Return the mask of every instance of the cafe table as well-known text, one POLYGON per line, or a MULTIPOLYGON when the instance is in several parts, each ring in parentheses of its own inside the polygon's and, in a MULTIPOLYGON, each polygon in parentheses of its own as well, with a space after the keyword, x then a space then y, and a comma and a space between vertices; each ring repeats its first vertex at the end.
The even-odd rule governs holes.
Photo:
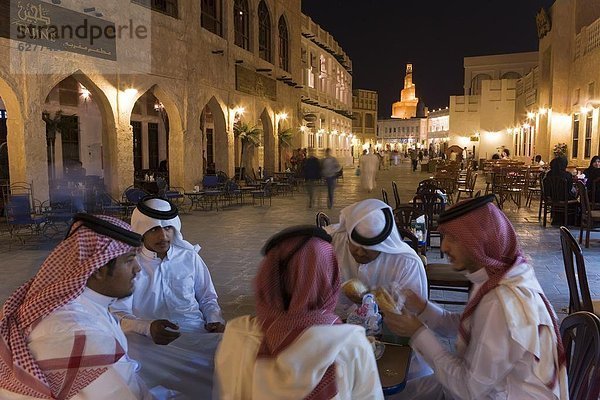
POLYGON ((377 365, 381 384, 383 389, 384 395, 389 396, 400 392, 405 388, 412 354, 412 350, 408 343, 408 338, 399 337, 391 334, 384 334, 379 341, 385 345, 385 349, 382 356, 377 361, 377 365))

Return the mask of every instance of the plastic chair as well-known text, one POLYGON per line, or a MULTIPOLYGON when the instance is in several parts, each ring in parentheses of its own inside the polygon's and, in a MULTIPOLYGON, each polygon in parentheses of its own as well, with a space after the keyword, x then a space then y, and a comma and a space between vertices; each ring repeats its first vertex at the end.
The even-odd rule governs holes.
POLYGON ((574 400, 585 400, 598 399, 600 392, 600 319, 592 313, 581 311, 566 317, 561 324, 560 331, 566 356, 569 390, 569 399, 574 400))
POLYGON ((569 313, 581 311, 588 311, 600 316, 600 300, 592 300, 589 288, 584 258, 580 247, 571 233, 566 227, 562 226, 560 228, 561 246, 566 277, 569 288, 569 313))

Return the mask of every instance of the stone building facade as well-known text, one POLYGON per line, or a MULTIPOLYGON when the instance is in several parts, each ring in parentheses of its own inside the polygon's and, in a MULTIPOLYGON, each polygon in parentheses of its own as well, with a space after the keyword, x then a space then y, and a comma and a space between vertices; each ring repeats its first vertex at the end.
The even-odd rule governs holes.
POLYGON ((317 157, 323 156, 326 148, 331 148, 334 155, 344 164, 352 164, 352 158, 351 152, 353 139, 352 128, 352 62, 331 34, 326 31, 304 14, 302 18, 301 57, 302 81, 300 113, 302 117, 301 130, 301 147, 314 150, 317 157))
POLYGON ((376 145, 377 141, 377 129, 378 103, 378 95, 375 91, 363 89, 354 89, 352 92, 352 109, 353 116, 352 127, 354 136, 353 145, 354 152, 352 157, 357 158, 362 154, 362 150, 376 145))
POLYGON ((520 101, 523 117, 516 122, 521 126, 529 126, 534 130, 537 153, 545 160, 552 159, 554 146, 560 143, 567 144, 567 155, 572 165, 585 166, 589 165, 591 157, 600 153, 600 96, 599 92, 600 72, 598 65, 600 61, 600 3, 594 0, 556 0, 548 11, 542 10, 536 17, 539 40, 539 68, 530 76, 524 78, 520 84, 523 88, 520 94, 524 98, 520 101))
MULTIPOLYGON (((19 31, 10 32, 3 23, 0 29, 0 58, 10 61, 0 63, 0 106, 7 144, 0 146, 0 163, 3 148, 7 150, 10 181, 33 182, 38 200, 49 197, 49 182, 65 173, 67 161, 80 162, 86 170, 102 179, 109 193, 117 197, 134 182, 136 174, 168 159, 169 184, 189 190, 199 183, 206 169, 222 170, 232 177, 241 162, 241 144, 234 134, 234 125, 241 122, 262 130, 261 143, 245 151, 252 167, 262 166, 268 174, 282 167, 279 133, 289 128, 294 132, 294 145, 306 147, 307 134, 301 134, 299 127, 304 126, 306 114, 318 111, 320 126, 336 138, 337 147, 349 154, 348 138, 351 132, 351 63, 330 35, 301 14, 301 0, 140 1, 108 1, 91 8, 85 0, 63 0, 59 6, 42 0, 31 0, 40 11, 38 15, 22 13, 22 24, 60 24, 60 13, 69 16, 62 25, 95 23, 120 35, 108 35, 94 44, 73 40, 53 40, 46 31, 15 40, 19 31), (308 39, 303 35, 314 31, 333 52, 326 51, 312 42, 326 57, 327 71, 321 71, 319 81, 327 83, 327 91, 305 87, 306 60, 299 56, 308 39), (303 101, 307 96, 332 109, 314 108, 303 101), (48 136, 47 126, 58 123, 63 126, 48 136), (64 127, 69 120, 75 127, 75 132, 64 127)), ((0 15, 10 15, 9 10, 2 9, 0 15)))
POLYGON ((449 146, 456 145, 473 150, 476 158, 491 158, 493 154, 505 148, 512 149, 514 145, 514 139, 516 112, 516 84, 517 80, 532 70, 537 64, 537 53, 529 52, 487 56, 466 57, 464 61, 465 73, 465 94, 461 96, 451 96, 449 107, 449 146))

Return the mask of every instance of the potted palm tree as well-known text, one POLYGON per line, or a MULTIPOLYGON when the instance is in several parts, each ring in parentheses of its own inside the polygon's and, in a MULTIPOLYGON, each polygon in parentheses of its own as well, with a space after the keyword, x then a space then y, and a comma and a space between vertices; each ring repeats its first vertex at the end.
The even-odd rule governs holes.
POLYGON ((292 148, 294 133, 292 128, 288 128, 281 130, 278 134, 280 151, 279 152, 279 169, 282 170, 282 154, 284 149, 288 149, 292 148))
POLYGON ((239 171, 239 175, 238 180, 243 178, 242 174, 243 168, 247 162, 244 157, 245 153, 253 147, 259 146, 261 143, 262 129, 255 126, 251 127, 246 123, 239 121, 234 124, 234 136, 237 140, 239 138, 241 145, 240 166, 239 171))

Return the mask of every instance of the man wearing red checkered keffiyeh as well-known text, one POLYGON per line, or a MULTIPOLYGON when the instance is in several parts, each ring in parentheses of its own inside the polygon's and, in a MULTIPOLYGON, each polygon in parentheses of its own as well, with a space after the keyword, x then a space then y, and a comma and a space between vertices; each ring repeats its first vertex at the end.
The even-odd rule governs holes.
POLYGON ((151 395, 136 375, 138 364, 127 357, 127 343, 116 321, 108 311, 108 305, 117 298, 130 295, 133 288, 133 279, 140 268, 135 261, 136 249, 142 237, 130 231, 129 225, 113 218, 104 216, 98 217, 78 214, 67 238, 58 245, 47 258, 36 275, 8 298, 0 315, 0 399, 151 399, 151 395))
POLYGON ((295 227, 284 231, 270 240, 256 278, 256 317, 246 316, 234 319, 228 323, 215 360, 215 366, 220 398, 231 400, 242 399, 317 400, 340 399, 384 399, 373 352, 365 336, 364 328, 348 324, 341 324, 341 320, 334 312, 340 288, 339 273, 334 249, 329 242, 332 238, 318 227, 295 227))
POLYGON ((524 258, 511 223, 502 211, 492 203, 494 195, 459 202, 440 216, 439 229, 444 235, 443 249, 455 269, 464 271, 474 285, 463 313, 448 312, 412 293, 408 293, 403 315, 387 315, 385 321, 396 334, 411 337, 412 348, 421 353, 434 370, 434 375, 410 382, 399 399, 569 399, 564 355, 556 315, 539 284, 533 269, 524 258), (448 337, 457 336, 456 353, 451 353, 441 344, 433 332, 448 337))

